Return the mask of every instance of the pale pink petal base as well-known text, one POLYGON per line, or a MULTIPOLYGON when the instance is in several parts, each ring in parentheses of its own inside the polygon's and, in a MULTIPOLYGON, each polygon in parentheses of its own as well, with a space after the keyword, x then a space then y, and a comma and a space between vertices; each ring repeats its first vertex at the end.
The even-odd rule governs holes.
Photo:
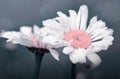
POLYGON ((34 46, 38 48, 38 45, 37 40, 34 36, 32 39, 32 40, 34 44, 34 46))
POLYGON ((32 40, 34 44, 35 47, 37 48, 41 47, 39 48, 45 48, 45 45, 44 44, 40 42, 39 44, 37 40, 34 36, 32 39, 32 40))

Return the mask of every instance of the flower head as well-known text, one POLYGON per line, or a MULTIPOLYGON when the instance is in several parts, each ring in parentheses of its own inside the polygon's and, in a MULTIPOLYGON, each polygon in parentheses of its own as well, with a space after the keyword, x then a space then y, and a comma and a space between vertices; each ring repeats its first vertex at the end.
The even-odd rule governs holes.
POLYGON ((8 39, 7 42, 12 42, 14 44, 18 44, 28 47, 31 51, 31 47, 32 49, 36 49, 37 50, 38 48, 38 51, 43 50, 49 50, 53 57, 57 60, 59 60, 59 57, 58 52, 53 48, 57 48, 51 44, 52 45, 48 44, 50 45, 45 44, 42 42, 43 36, 40 35, 40 30, 43 28, 40 28, 36 25, 35 24, 33 28, 32 28, 28 26, 23 26, 20 28, 20 32, 12 31, 4 31, 0 33, 0 37, 7 38, 8 39))
POLYGON ((73 10, 69 10, 69 16, 67 16, 63 13, 59 11, 57 12, 58 16, 58 17, 51 19, 50 19, 43 21, 43 24, 48 31, 48 29, 52 30, 52 33, 48 32, 49 35, 46 35, 44 39, 42 40, 45 42, 52 43, 46 39, 48 38, 47 37, 51 36, 57 39, 58 40, 54 40, 54 42, 57 42, 62 40, 62 45, 66 46, 63 49, 63 53, 69 55, 70 60, 74 63, 85 63, 87 59, 88 60, 91 61, 96 66, 100 64, 101 63, 101 59, 100 58, 96 53, 102 50, 107 50, 110 45, 112 45, 113 38, 112 33, 113 35, 113 31, 112 29, 108 29, 105 23, 101 20, 97 20, 97 16, 94 16, 90 21, 88 26, 87 27, 88 11, 88 7, 86 5, 82 5, 82 7, 81 5, 77 14, 77 12, 73 10), (45 38, 46 40, 44 40, 45 38))

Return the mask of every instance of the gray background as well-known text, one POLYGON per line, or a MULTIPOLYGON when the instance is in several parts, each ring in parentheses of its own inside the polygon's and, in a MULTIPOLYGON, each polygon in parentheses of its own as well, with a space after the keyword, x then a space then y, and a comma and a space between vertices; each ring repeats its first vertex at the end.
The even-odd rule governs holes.
MULTIPOLYGON (((101 51, 99 54, 103 62, 102 63, 99 67, 93 70, 86 68, 85 65, 78 64, 77 67, 77 79, 120 79, 120 42, 119 44, 120 38, 120 0, 0 0, 0 30, 19 30, 19 27, 23 25, 28 25, 32 26, 35 24, 42 26, 42 25, 41 21, 47 19, 57 17, 56 12, 60 10, 67 14, 69 9, 73 9, 77 11, 78 11, 80 4, 84 4, 88 5, 89 9, 89 21, 92 16, 98 15, 98 19, 101 19, 106 22, 107 26, 113 29, 114 29, 114 38, 115 36, 114 44, 106 51, 101 51)), ((23 46, 7 44, 5 43, 5 39, 0 39, 0 79, 31 79, 33 72, 34 62, 35 58, 33 53, 32 53, 24 47, 23 46)), ((50 54, 46 54, 43 60, 43 61, 39 77, 39 79, 70 79, 70 72, 71 64, 68 57, 60 53, 60 59, 61 57, 60 63, 53 59, 53 58, 50 54)))

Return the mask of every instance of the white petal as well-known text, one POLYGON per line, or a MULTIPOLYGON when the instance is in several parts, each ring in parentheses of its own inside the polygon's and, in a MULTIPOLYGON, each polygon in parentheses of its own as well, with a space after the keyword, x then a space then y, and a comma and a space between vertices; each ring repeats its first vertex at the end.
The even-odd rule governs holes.
POLYGON ((91 46, 86 50, 89 52, 96 53, 101 51, 102 49, 103 51, 103 47, 97 46, 91 46))
POLYGON ((109 44, 110 43, 105 44, 107 43, 103 40, 101 41, 95 42, 92 44, 91 45, 95 47, 92 49, 92 51, 97 52, 101 51, 102 50, 106 50, 108 48, 109 44))
POLYGON ((85 30, 86 29, 86 25, 88 16, 88 7, 86 5, 82 5, 79 10, 78 13, 77 19, 76 28, 77 30, 80 26, 80 29, 85 30))
POLYGON ((113 44, 112 41, 113 43, 114 37, 110 36, 107 36, 103 38, 104 44, 104 50, 107 50, 109 46, 113 44))
POLYGON ((67 55, 71 53, 72 51, 73 53, 74 48, 72 47, 64 47, 63 49, 63 53, 67 55))
POLYGON ((103 38, 106 40, 109 40, 107 39, 111 40, 110 39, 113 40, 114 40, 114 37, 111 35, 109 35, 103 38))
POLYGON ((86 31, 88 34, 88 32, 92 27, 94 24, 95 23, 97 22, 97 16, 93 16, 95 17, 91 17, 93 18, 91 19, 86 31))
POLYGON ((58 61, 59 61, 59 53, 54 49, 49 49, 50 52, 53 57, 58 61))
POLYGON ((27 26, 22 26, 20 29, 21 33, 25 34, 23 35, 31 36, 32 34, 32 28, 27 26))
POLYGON ((58 22, 54 19, 49 19, 42 22, 42 24, 46 27, 54 31, 59 32, 59 33, 64 32, 64 28, 62 28, 59 22, 58 22))
POLYGON ((76 63, 80 62, 81 63, 85 63, 86 61, 85 62, 86 58, 86 50, 84 49, 77 49, 79 50, 75 49, 74 52, 73 51, 70 55, 70 61, 71 59, 72 63, 76 63))
POLYGON ((58 46, 59 44, 59 38, 52 35, 47 35, 49 36, 44 37, 42 40, 43 43, 49 45, 58 46))
POLYGON ((107 29, 106 31, 94 38, 91 40, 93 41, 101 39, 107 36, 109 36, 113 34, 113 30, 111 29, 107 29))
POLYGON ((98 52, 102 50, 107 50, 110 45, 112 45, 112 41, 115 39, 111 36, 107 36, 102 39, 102 40, 94 42, 91 44, 91 47, 89 47, 92 52, 98 52))
POLYGON ((73 10, 69 10, 70 17, 69 18, 69 22, 71 23, 70 26, 71 24, 71 29, 77 29, 75 28, 77 17, 77 13, 73 10))
POLYGON ((95 42, 94 42, 90 45, 93 46, 103 46, 104 45, 103 40, 95 42))
POLYGON ((20 32, 10 31, 12 32, 9 31, 5 32, 4 30, 0 35, 0 37, 7 38, 8 39, 7 42, 11 42, 16 44, 17 43, 18 43, 21 36, 21 33, 20 32))
POLYGON ((40 29, 39 26, 35 25, 33 27, 33 31, 35 36, 39 34, 40 29))
POLYGON ((63 37, 63 35, 56 31, 47 27, 43 27, 39 30, 39 34, 41 37, 45 37, 49 35, 58 36, 62 35, 63 37), (51 32, 51 30, 52 30, 52 31, 51 32))
POLYGON ((0 37, 6 38, 10 39, 8 38, 15 38, 13 37, 20 34, 20 32, 10 31, 4 31, 0 33, 0 37))
POLYGON ((104 48, 96 46, 95 46, 92 50, 93 53, 99 52, 104 48))
POLYGON ((80 8, 82 13, 81 16, 81 18, 80 29, 85 30, 86 30, 86 26, 88 17, 88 7, 86 5, 82 5, 80 8))
POLYGON ((46 27, 42 27, 40 30, 40 36, 44 36, 42 37, 49 35, 47 34, 51 34, 52 31, 50 31, 52 30, 46 27))
POLYGON ((79 8, 77 19, 76 25, 76 29, 79 29, 80 23, 81 25, 81 17, 82 15, 81 8, 79 8))
POLYGON ((97 67, 102 61, 100 57, 95 53, 91 53, 87 55, 88 60, 92 62, 94 67, 97 67))
POLYGON ((108 41, 113 41, 114 39, 114 37, 112 36, 107 36, 102 39, 108 41))
POLYGON ((93 31, 90 35, 92 39, 96 37, 101 34, 107 30, 107 27, 105 27, 101 29, 97 29, 93 31))
POLYGON ((54 28, 55 27, 59 28, 58 25, 59 27, 59 23, 53 19, 50 19, 42 21, 42 24, 47 27, 54 28))
POLYGON ((6 41, 8 42, 12 42, 14 44, 18 44, 29 47, 33 47, 34 45, 32 41, 31 42, 31 38, 29 38, 24 35, 23 36, 20 32, 10 31, 12 32, 7 31, 9 32, 2 32, 0 36, 1 37, 9 39, 6 41))
POLYGON ((69 30, 71 27, 69 20, 69 17, 68 17, 63 13, 60 11, 57 12, 57 13, 59 17, 57 18, 58 22, 62 25, 60 25, 63 29, 64 32, 69 31, 69 30))
POLYGON ((34 42, 31 40, 33 39, 24 35, 21 35, 20 39, 19 40, 19 44, 25 46, 30 47, 34 47, 34 42))
POLYGON ((63 13, 60 11, 57 12, 57 13, 59 17, 64 18, 62 19, 66 20, 67 16, 63 13))
POLYGON ((95 24, 91 26, 91 28, 86 32, 89 34, 95 30, 97 29, 95 28, 103 28, 105 26, 105 22, 104 22, 100 20, 98 21, 95 23, 93 23, 95 24))
POLYGON ((35 25, 33 27, 34 38, 35 37, 37 41, 41 41, 42 40, 41 36, 42 37, 40 34, 40 30, 39 26, 35 25))

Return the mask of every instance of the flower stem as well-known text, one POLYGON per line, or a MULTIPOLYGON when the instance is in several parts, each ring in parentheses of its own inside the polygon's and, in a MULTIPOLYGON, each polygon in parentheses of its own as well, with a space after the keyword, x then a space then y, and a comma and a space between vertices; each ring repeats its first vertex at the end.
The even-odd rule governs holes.
POLYGON ((72 63, 71 75, 71 79, 76 79, 76 64, 74 64, 72 63))
POLYGON ((34 70, 33 79, 38 79, 39 77, 39 73, 41 65, 41 64, 44 54, 38 55, 40 54, 35 54, 35 65, 34 70))

